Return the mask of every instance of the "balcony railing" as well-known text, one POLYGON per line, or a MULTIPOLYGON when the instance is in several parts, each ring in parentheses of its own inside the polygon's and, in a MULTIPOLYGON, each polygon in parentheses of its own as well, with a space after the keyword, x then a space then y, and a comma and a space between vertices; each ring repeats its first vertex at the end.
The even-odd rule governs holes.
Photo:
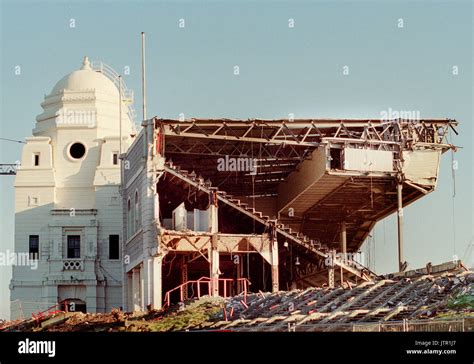
POLYGON ((83 260, 79 259, 65 259, 67 260, 63 260, 63 271, 70 270, 78 270, 82 271, 84 266, 83 264, 83 260))
MULTIPOLYGON (((129 117, 132 122, 134 122, 136 116, 136 112, 133 106, 134 96, 133 90, 127 88, 125 82, 122 77, 120 90, 122 95, 123 101, 127 103, 129 117)), ((100 61, 92 61, 91 66, 95 71, 100 72, 110 79, 117 87, 119 87, 119 83, 118 79, 119 75, 113 68, 106 64, 100 61)))

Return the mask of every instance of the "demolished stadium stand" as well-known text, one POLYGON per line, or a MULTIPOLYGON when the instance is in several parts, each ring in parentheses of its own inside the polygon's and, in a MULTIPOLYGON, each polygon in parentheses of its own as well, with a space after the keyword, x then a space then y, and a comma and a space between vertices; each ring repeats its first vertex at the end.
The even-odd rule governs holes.
POLYGON ((153 308, 187 298, 192 287, 166 299, 166 292, 204 276, 211 280, 207 294, 225 296, 242 292, 248 279, 252 292, 320 286, 344 286, 373 281, 378 276, 354 257, 378 221, 397 211, 398 220, 399 271, 407 268, 403 250, 403 208, 434 190, 436 186, 442 152, 457 148, 448 141, 449 131, 456 132, 457 121, 448 119, 396 120, 316 119, 274 120, 255 120, 202 119, 174 120, 154 118, 142 122, 143 128, 123 158, 125 162, 122 196, 125 206, 129 206, 124 253, 132 258, 126 268, 125 286, 127 309, 144 310, 149 305, 153 308), (142 220, 143 232, 133 230, 133 201, 144 202, 142 220), (149 290, 141 290, 138 283, 142 276, 149 290))
MULTIPOLYGON (((442 331, 446 329, 454 331, 464 331, 464 327, 455 327, 458 322, 437 320, 416 320, 432 318, 445 311, 449 301, 457 295, 466 295, 472 298, 474 291, 474 274, 458 261, 437 266, 397 274, 372 282, 365 282, 351 289, 335 288, 313 288, 268 294, 255 294, 247 299, 246 307, 236 300, 231 301, 227 306, 229 310, 233 310, 238 318, 230 322, 222 321, 201 327, 209 329, 231 329, 237 331, 283 331, 287 330, 300 331, 404 331, 411 331, 408 327, 404 328, 399 324, 424 325, 420 331, 442 331)), ((472 302, 463 313, 468 314, 474 312, 472 302)), ((474 317, 470 316, 470 325, 474 324, 474 317)), ((457 317, 462 319, 462 313, 457 317)))

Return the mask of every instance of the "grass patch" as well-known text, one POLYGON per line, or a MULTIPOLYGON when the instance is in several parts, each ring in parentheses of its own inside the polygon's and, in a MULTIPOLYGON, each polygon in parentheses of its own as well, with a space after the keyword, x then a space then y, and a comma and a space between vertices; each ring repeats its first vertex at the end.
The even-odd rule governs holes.
POLYGON ((136 321, 127 325, 127 331, 148 331, 159 332, 180 331, 184 331, 187 329, 196 327, 206 322, 217 320, 218 316, 222 311, 221 303, 216 302, 204 302, 204 303, 187 308, 182 311, 178 311, 154 321, 136 321))
POLYGON ((474 310, 474 285, 470 285, 466 291, 462 292, 449 300, 446 307, 450 309, 465 309, 474 310))

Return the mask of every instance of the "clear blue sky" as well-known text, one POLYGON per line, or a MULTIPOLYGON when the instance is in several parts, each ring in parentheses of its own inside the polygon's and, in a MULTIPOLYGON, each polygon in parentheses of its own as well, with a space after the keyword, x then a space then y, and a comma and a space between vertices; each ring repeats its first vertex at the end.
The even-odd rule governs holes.
MULTIPOLYGON (((136 108, 140 111, 140 31, 147 32, 148 114, 174 118, 183 112, 187 117, 284 118, 291 112, 297 117, 379 117, 382 110, 419 110, 422 117, 456 118, 461 124, 454 142, 463 147, 455 156, 459 165, 456 175, 457 195, 453 202, 450 154, 444 155, 438 189, 405 210, 405 241, 406 258, 412 268, 451 260, 455 254, 466 259, 465 252, 472 240, 473 74, 473 10, 471 1, 422 2, 290 1, 271 2, 231 1, 207 2, 110 1, 104 2, 80 1, 0 1, 1 24, 0 85, 0 137, 22 139, 30 135, 43 98, 61 77, 79 67, 84 55, 106 62, 120 72, 128 65, 132 73, 124 77, 130 88, 136 91, 136 108), (240 66, 240 76, 233 75, 234 65, 240 66), (341 74, 344 65, 349 66, 349 76, 341 74), (459 67, 459 76, 451 74, 454 65, 459 67), (288 28, 288 18, 295 20, 294 28, 288 28), (180 18, 185 19, 185 28, 178 28, 180 18), (397 28, 399 18, 404 20, 404 28, 397 28), (21 75, 15 75, 15 66, 21 66, 21 75), (70 27, 71 19, 75 19, 75 28, 70 27)), ((371 259, 379 273, 397 270, 396 221, 392 215, 375 228, 371 259)), ((0 176, 0 252, 14 247, 14 177, 0 176)), ((10 267, 0 267, 0 317, 8 317, 10 267)), ((20 159, 21 145, 0 141, 0 163, 12 163, 20 159)))

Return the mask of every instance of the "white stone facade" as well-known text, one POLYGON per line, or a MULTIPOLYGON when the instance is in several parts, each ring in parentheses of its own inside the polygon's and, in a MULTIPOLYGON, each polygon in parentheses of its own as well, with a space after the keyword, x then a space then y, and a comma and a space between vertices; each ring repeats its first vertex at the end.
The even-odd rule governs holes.
POLYGON ((32 137, 26 139, 15 182, 15 253, 35 252, 35 244, 39 239, 38 258, 38 268, 34 270, 29 266, 14 266, 11 284, 12 318, 27 317, 65 299, 83 305, 88 312, 105 312, 122 305, 122 279, 123 275, 122 256, 122 199, 120 195, 120 165, 119 154, 125 152, 136 134, 127 105, 131 100, 119 94, 118 89, 111 78, 104 73, 92 68, 86 57, 81 69, 73 72, 59 81, 41 105, 44 111, 37 118, 32 137), (122 110, 118 110, 122 99, 122 110))
POLYGON ((123 223, 124 247, 123 245, 124 263, 123 296, 124 308, 128 311, 144 311, 148 309, 160 309, 162 305, 162 262, 163 256, 159 250, 157 224, 159 224, 158 211, 158 196, 155 186, 157 180, 155 167, 156 161, 152 160, 152 151, 154 140, 153 120, 143 121, 143 127, 125 156, 123 172, 123 184, 122 195, 124 208, 123 223), (127 207, 130 202, 130 209, 127 207))

